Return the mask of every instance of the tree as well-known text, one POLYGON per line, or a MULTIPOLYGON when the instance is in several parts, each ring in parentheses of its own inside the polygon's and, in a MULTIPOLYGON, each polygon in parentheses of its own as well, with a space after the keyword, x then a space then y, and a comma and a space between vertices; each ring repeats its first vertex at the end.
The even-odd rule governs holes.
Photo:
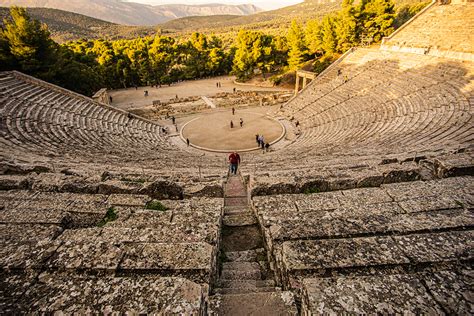
POLYGON ((334 16, 330 15, 325 15, 321 23, 321 47, 325 54, 328 55, 334 54, 336 52, 337 42, 337 36, 335 32, 335 27, 334 16))
POLYGON ((37 20, 31 20, 24 8, 15 7, 11 7, 10 12, 11 18, 4 20, 0 38, 0 59, 7 62, 13 67, 19 67, 20 70, 29 74, 44 75, 54 63, 56 59, 57 46, 50 38, 50 34, 45 25, 40 24, 37 20))
POLYGON ((322 52, 322 42, 321 29, 321 25, 318 20, 309 20, 306 25, 305 34, 305 40, 307 44, 309 54, 314 55, 322 52))
POLYGON ((357 27, 357 11, 353 4, 354 0, 344 0, 342 4, 342 9, 338 13, 334 21, 334 29, 337 40, 336 51, 341 53, 356 45, 358 40, 357 27))
POLYGON ((304 33, 300 25, 294 20, 293 20, 290 28, 287 35, 287 39, 289 48, 288 57, 288 68, 291 70, 295 70, 299 68, 303 62, 306 51, 305 39, 304 38, 304 33))
POLYGON ((362 35, 373 40, 376 43, 386 36, 393 32, 393 27, 395 18, 394 5, 391 0, 362 0, 360 4, 362 35))

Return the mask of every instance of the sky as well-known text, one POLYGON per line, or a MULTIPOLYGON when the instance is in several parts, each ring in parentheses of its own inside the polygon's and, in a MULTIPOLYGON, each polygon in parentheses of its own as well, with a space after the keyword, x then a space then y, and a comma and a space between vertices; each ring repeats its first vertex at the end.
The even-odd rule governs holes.
POLYGON ((218 3, 235 5, 242 4, 246 4, 250 3, 255 5, 260 8, 266 10, 271 10, 303 2, 303 0, 125 0, 131 2, 135 2, 154 5, 167 4, 182 4, 193 5, 197 4, 218 3))

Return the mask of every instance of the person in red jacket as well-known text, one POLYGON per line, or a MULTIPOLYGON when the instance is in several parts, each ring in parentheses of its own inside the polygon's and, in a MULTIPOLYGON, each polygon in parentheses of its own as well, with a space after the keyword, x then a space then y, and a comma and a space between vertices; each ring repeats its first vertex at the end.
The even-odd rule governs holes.
POLYGON ((230 170, 231 174, 235 174, 236 175, 238 167, 238 166, 240 163, 240 155, 236 152, 234 152, 229 155, 230 170))

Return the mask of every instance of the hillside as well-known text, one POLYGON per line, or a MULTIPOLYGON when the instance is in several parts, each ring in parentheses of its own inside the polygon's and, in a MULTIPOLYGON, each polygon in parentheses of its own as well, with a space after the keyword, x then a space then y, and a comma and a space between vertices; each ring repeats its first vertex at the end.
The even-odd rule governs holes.
MULTIPOLYGON (((81 38, 94 39, 103 38, 112 39, 131 38, 149 35, 156 33, 156 28, 152 27, 136 26, 130 26, 120 25, 93 18, 83 15, 56 9, 42 8, 28 8, 27 11, 31 17, 47 24, 54 40, 61 43, 72 40, 76 40, 81 38)), ((1 21, 9 15, 9 8, 4 7, 0 7, 0 17, 1 21)))
POLYGON ((235 5, 216 4, 194 5, 179 4, 173 5, 158 5, 154 6, 130 2, 125 2, 118 0, 70 0, 66 1, 62 0, 0 0, 0 6, 8 7, 14 5, 28 7, 52 8, 81 14, 107 21, 119 24, 128 25, 154 25, 178 18, 189 16, 230 15, 247 15, 256 13, 262 10, 251 4, 235 5))
MULTIPOLYGON (((198 31, 206 33, 219 33, 236 32, 241 28, 265 31, 271 34, 275 34, 279 33, 279 29, 288 27, 293 19, 303 23, 311 19, 319 19, 328 13, 336 11, 340 8, 342 0, 307 0, 302 3, 277 9, 244 16, 231 16, 225 17, 221 16, 213 17, 187 17, 167 22, 160 25, 161 29, 166 32, 191 32, 198 31)), ((393 0, 398 8, 406 4, 411 4, 425 2, 427 0, 393 0)))

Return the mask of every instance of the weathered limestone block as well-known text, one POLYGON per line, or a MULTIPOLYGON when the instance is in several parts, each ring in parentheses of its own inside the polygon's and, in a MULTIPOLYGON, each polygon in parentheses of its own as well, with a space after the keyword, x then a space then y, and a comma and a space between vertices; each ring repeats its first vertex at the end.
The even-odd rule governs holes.
POLYGON ((14 242, 2 243, 0 249, 0 266, 3 270, 7 270, 14 269, 12 270, 25 269, 41 269, 46 265, 45 261, 56 251, 60 244, 59 242, 46 240, 32 241, 14 242))
POLYGON ((98 184, 98 193, 101 194, 138 194, 143 187, 142 183, 124 181, 114 180, 107 180, 98 184))
POLYGON ((414 213, 395 215, 390 221, 390 225, 387 229, 387 231, 397 232, 401 232, 403 233, 413 231, 413 232, 422 231, 435 231, 441 229, 451 229, 468 228, 474 226, 474 215, 471 211, 460 209, 448 209, 444 210, 425 211, 414 213))
POLYGON ((196 197, 211 197, 222 198, 224 194, 223 187, 223 183, 220 181, 215 181, 213 182, 202 182, 187 184, 184 188, 183 194, 185 198, 196 197))
POLYGON ((359 189, 346 190, 342 191, 338 198, 342 206, 365 205, 380 203, 389 202, 393 201, 391 197, 383 190, 379 188, 357 188, 359 189))
POLYGON ((52 172, 52 170, 48 167, 44 165, 35 165, 21 164, 13 163, 4 162, 0 163, 0 174, 9 175, 17 174, 18 175, 25 175, 31 173, 37 173, 52 172))
POLYGON ((37 208, 30 208, 20 206, 14 209, 10 209, 0 212, 0 223, 14 223, 18 224, 22 223, 26 224, 53 224, 61 226, 66 227, 72 223, 72 219, 69 213, 59 209, 37 208))
POLYGON ((132 277, 107 277, 97 278, 93 277, 43 273, 39 277, 39 282, 30 287, 18 304, 24 307, 28 313, 63 313, 70 314, 74 313, 83 314, 91 313, 96 314, 168 314, 204 315, 204 303, 206 299, 206 288, 188 280, 180 278, 132 277))
POLYGON ((92 182, 88 180, 81 177, 70 176, 64 180, 58 190, 61 192, 83 193, 86 194, 94 194, 98 193, 99 188, 100 184, 98 183, 92 182))
POLYGON ((140 194, 146 194, 155 199, 182 199, 184 195, 183 187, 174 182, 168 181, 161 181, 159 180, 147 185, 140 190, 140 194))
POLYGON ((119 206, 134 206, 145 207, 146 203, 152 199, 148 196, 146 195, 124 194, 111 194, 106 202, 110 205, 119 206))
POLYGON ((211 217, 207 216, 195 216, 195 213, 173 213, 172 211, 160 212, 161 214, 157 216, 151 211, 144 211, 140 213, 134 213, 127 219, 122 221, 118 220, 105 226, 101 235, 101 239, 108 240, 112 242, 161 242, 168 243, 191 242, 206 242, 212 245, 216 245, 219 239, 220 216, 218 215, 211 217))
POLYGON ((1 175, 0 178, 0 190, 21 190, 28 189, 30 185, 30 182, 28 178, 24 176, 18 175, 1 175))
POLYGON ((378 233, 384 233, 391 230, 392 218, 404 211, 395 203, 382 203, 384 204, 359 205, 355 205, 351 207, 343 207, 333 210, 326 210, 303 213, 285 214, 281 216, 268 217, 264 215, 262 217, 265 224, 270 227, 274 241, 280 241, 302 239, 329 238, 344 237, 373 234, 378 233))
POLYGON ((468 268, 463 268, 458 271, 442 271, 430 273, 423 273, 421 277, 435 300, 441 305, 448 314, 459 315, 471 315, 474 308, 473 289, 472 284, 474 277, 472 269, 468 268))
POLYGON ((259 177, 257 180, 251 183, 250 190, 251 196, 273 195, 278 194, 284 194, 299 193, 299 186, 293 177, 284 178, 278 177, 271 177, 267 178, 263 177, 259 177))
POLYGON ((175 244, 155 243, 147 243, 143 244, 126 244, 125 248, 126 250, 125 255, 120 264, 120 270, 125 273, 158 273, 163 276, 182 276, 197 282, 211 283, 210 282, 215 270, 215 261, 214 263, 215 248, 206 243, 179 243, 175 244))
POLYGON ((334 314, 428 314, 444 314, 442 308, 436 303, 416 277, 408 275, 389 275, 385 276, 371 276, 311 279, 303 279, 303 301, 302 312, 307 315, 334 314))
POLYGON ((319 240, 310 240, 288 241, 282 244, 283 263, 288 272, 292 274, 305 270, 322 271, 325 269, 383 265, 390 264, 397 264, 410 263, 393 239, 389 237, 364 237, 362 238, 319 240))
POLYGON ((133 213, 127 217, 120 217, 116 220, 107 224, 107 227, 124 228, 135 228, 139 229, 152 228, 158 227, 164 223, 170 223, 173 215, 173 211, 159 211, 146 210, 142 211, 137 211, 133 213))
POLYGON ((472 241, 474 237, 474 233, 471 231, 454 231, 452 232, 408 235, 404 236, 394 236, 393 238, 397 245, 404 253, 407 258, 412 262, 435 262, 453 260, 468 260, 473 258, 474 254, 474 249, 472 241))
POLYGON ((473 154, 470 152, 466 153, 460 153, 438 157, 433 160, 434 165, 437 176, 442 178, 449 177, 466 176, 464 175, 474 176, 474 165, 473 154))
POLYGON ((68 179, 66 175, 59 173, 42 173, 31 177, 31 189, 37 191, 54 192, 58 192, 66 179, 68 179))
POLYGON ((22 271, 18 273, 13 273, 3 270, 0 273, 0 311, 4 314, 8 314, 12 315, 20 313, 26 313, 25 307, 18 303, 24 292, 28 290, 36 280, 38 273, 34 271, 22 271))
POLYGON ((69 240, 61 244, 61 245, 50 258, 46 264, 49 269, 53 269, 61 271, 74 270, 89 270, 113 272, 116 270, 123 255, 123 245, 93 240, 77 241, 69 241, 69 240))
POLYGON ((54 239, 63 232, 63 228, 57 225, 49 225, 23 224, 19 225, 15 224, 0 224, 0 241, 3 245, 7 243, 12 244, 19 243, 27 241, 31 242, 36 241, 49 241, 54 239))
POLYGON ((428 196, 426 197, 422 197, 414 199, 409 199, 398 202, 399 205, 408 213, 416 213, 420 212, 436 210, 445 209, 456 209, 462 207, 460 203, 453 199, 451 199, 441 196, 428 196))
POLYGON ((376 168, 383 174, 384 178, 383 183, 389 183, 404 182, 420 180, 422 177, 422 167, 414 162, 408 162, 410 163, 405 163, 397 165, 397 164, 380 165, 376 168))

